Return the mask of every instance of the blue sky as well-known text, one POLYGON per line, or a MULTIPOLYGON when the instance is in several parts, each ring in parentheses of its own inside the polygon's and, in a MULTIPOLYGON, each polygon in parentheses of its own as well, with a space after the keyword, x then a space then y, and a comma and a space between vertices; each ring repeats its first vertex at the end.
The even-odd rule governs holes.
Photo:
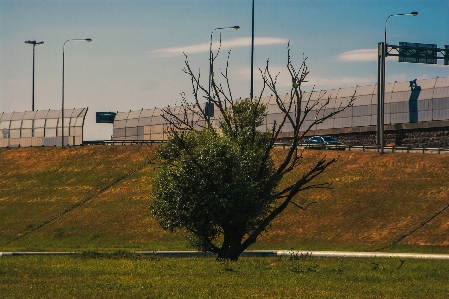
MULTIPOLYGON (((213 35, 214 46, 218 45, 221 32, 222 48, 217 67, 225 68, 227 53, 231 48, 230 67, 231 86, 234 97, 248 97, 250 92, 251 0, 145 0, 0 0, 0 112, 31 111, 32 71, 32 46, 23 43, 27 40, 45 41, 43 45, 36 46, 35 67, 35 110, 61 109, 62 71, 62 54, 64 41, 76 38, 92 38, 93 42, 68 42, 65 48, 65 108, 89 107, 85 128, 85 140, 109 139, 112 132, 112 124, 95 124, 95 111, 123 111, 162 107, 179 103, 180 93, 185 92, 189 98, 191 90, 189 78, 183 72, 185 51, 193 69, 200 72, 205 86, 208 80, 208 55, 211 32, 217 27, 240 26, 240 30, 216 30, 213 35)), ((387 37, 388 44, 397 44, 402 41, 438 44, 439 48, 449 44, 449 0, 255 0, 255 95, 260 92, 261 83, 258 69, 269 59, 272 71, 281 72, 279 86, 281 91, 288 92, 288 79, 286 75, 287 45, 289 40, 294 63, 299 66, 304 55, 308 57, 309 81, 304 90, 310 90, 314 84, 319 90, 373 84, 377 82, 377 68, 376 53, 377 43, 383 41, 386 18, 391 14, 419 11, 419 17, 393 17, 388 20, 387 37)), ((449 67, 440 62, 436 65, 399 63, 395 57, 387 61, 387 82, 449 76, 449 67)))

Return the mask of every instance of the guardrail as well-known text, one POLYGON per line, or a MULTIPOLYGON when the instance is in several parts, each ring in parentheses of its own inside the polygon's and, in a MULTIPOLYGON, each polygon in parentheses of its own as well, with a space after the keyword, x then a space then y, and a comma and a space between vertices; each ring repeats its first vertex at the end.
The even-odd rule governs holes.
MULTIPOLYGON (((380 152, 382 147, 375 145, 362 145, 358 146, 354 145, 332 145, 310 144, 300 143, 297 147, 304 149, 329 150, 342 150, 351 151, 374 152, 380 152)), ((384 146, 383 148, 384 152, 398 153, 411 153, 434 154, 449 154, 449 148, 431 147, 421 147, 399 146, 384 146)), ((154 144, 159 144, 166 143, 166 140, 98 140, 94 141, 83 141, 83 145, 141 145, 145 144, 151 146, 154 144)), ((287 142, 274 143, 276 147, 288 148, 291 144, 287 142)))
MULTIPOLYGON (((358 146, 352 145, 332 145, 310 144, 298 144, 298 147, 304 149, 329 150, 342 150, 351 151, 374 152, 380 152, 382 147, 375 145, 362 145, 358 146)), ((383 148, 384 152, 398 153, 411 153, 434 154, 449 154, 449 148, 431 147, 422 147, 400 146, 384 146, 383 148)), ((290 146, 290 143, 275 143, 275 146, 285 148, 290 146)))
POLYGON ((83 145, 141 145, 145 144, 150 146, 154 144, 166 143, 166 140, 96 140, 94 141, 83 141, 83 145))

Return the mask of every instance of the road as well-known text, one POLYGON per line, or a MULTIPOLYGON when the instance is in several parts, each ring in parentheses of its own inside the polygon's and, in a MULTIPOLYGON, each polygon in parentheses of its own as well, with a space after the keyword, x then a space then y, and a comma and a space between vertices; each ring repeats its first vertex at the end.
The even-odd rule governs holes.
MULTIPOLYGON (((420 259, 428 259, 449 260, 449 254, 433 254, 411 253, 370 252, 357 252, 335 251, 306 251, 284 250, 250 250, 242 253, 241 257, 255 256, 253 257, 282 256, 294 256, 307 255, 312 257, 349 258, 397 258, 420 259)), ((194 251, 135 251, 136 254, 161 256, 162 257, 204 257, 213 256, 215 255, 194 251)), ((5 256, 24 256, 39 255, 43 256, 62 255, 74 255, 82 252, 0 252, 0 257, 5 256)))

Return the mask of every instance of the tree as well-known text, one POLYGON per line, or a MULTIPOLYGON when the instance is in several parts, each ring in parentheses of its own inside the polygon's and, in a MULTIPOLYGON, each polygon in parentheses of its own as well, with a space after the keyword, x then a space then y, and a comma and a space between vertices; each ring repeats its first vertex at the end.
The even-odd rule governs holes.
MULTIPOLYGON (((163 116, 171 126, 171 136, 166 145, 159 147, 159 156, 161 160, 161 169, 157 176, 154 186, 151 213, 158 221, 163 229, 170 231, 184 229, 194 246, 202 251, 216 253, 218 259, 237 260, 241 253, 256 241, 259 235, 267 230, 271 222, 286 209, 289 204, 294 204, 299 207, 293 200, 294 196, 303 190, 315 188, 331 188, 330 184, 314 184, 313 180, 337 160, 322 158, 312 169, 304 169, 301 175, 288 187, 280 189, 279 184, 283 177, 301 165, 300 160, 303 152, 297 148, 306 133, 315 125, 342 111, 353 103, 354 97, 345 105, 331 111, 325 110, 331 99, 322 97, 318 100, 304 99, 301 85, 309 73, 304 59, 298 71, 293 66, 288 48, 287 68, 291 78, 291 89, 287 99, 279 94, 276 87, 278 75, 274 76, 270 73, 268 60, 264 69, 260 70, 264 85, 259 96, 252 99, 234 100, 230 88, 228 73, 230 51, 228 55, 228 62, 224 72, 221 72, 226 88, 212 77, 210 94, 207 87, 200 83, 200 74, 196 75, 192 70, 186 56, 184 72, 191 78, 194 102, 189 104, 184 95, 181 110, 169 107, 164 110, 163 116), (262 101, 262 96, 267 88, 273 93, 272 97, 283 115, 281 122, 264 131, 262 125, 267 112, 267 106, 262 101), (279 165, 275 167, 271 154, 280 133, 287 123, 293 128, 289 147, 279 165), (215 105, 219 111, 220 116, 218 125, 211 121, 207 109, 199 105, 203 98, 215 105), (306 127, 306 118, 311 112, 315 115, 306 127)), ((218 54, 211 59, 211 70, 218 54)))

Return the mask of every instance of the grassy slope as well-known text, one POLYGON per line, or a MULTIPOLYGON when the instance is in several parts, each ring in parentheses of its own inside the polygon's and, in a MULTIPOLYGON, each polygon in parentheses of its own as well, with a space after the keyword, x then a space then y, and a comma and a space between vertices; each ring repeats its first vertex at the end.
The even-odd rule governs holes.
MULTIPOLYGON (((146 146, 91 146, 64 149, 54 148, 36 148, 0 150, 0 251, 25 250, 76 250, 95 249, 180 250, 191 249, 180 234, 170 234, 162 231, 149 215, 151 180, 154 174, 154 165, 148 165, 129 176, 125 174, 140 166, 154 154, 154 149, 146 146), (116 180, 125 176, 125 178, 89 201, 35 231, 30 231, 79 202, 90 197, 116 180)), ((330 158, 339 155, 339 160, 318 180, 332 182, 334 190, 315 190, 302 193, 297 197, 296 202, 305 206, 308 202, 317 202, 304 211, 292 206, 274 222, 269 232, 261 237, 252 249, 346 249, 373 250, 388 244, 416 227, 439 210, 449 202, 449 155, 389 154, 319 151, 305 151, 302 167, 309 167, 325 154, 330 158)), ((449 252, 449 208, 427 225, 388 250, 401 250, 449 252)), ((282 150, 276 150, 275 155, 280 155, 282 150)))

